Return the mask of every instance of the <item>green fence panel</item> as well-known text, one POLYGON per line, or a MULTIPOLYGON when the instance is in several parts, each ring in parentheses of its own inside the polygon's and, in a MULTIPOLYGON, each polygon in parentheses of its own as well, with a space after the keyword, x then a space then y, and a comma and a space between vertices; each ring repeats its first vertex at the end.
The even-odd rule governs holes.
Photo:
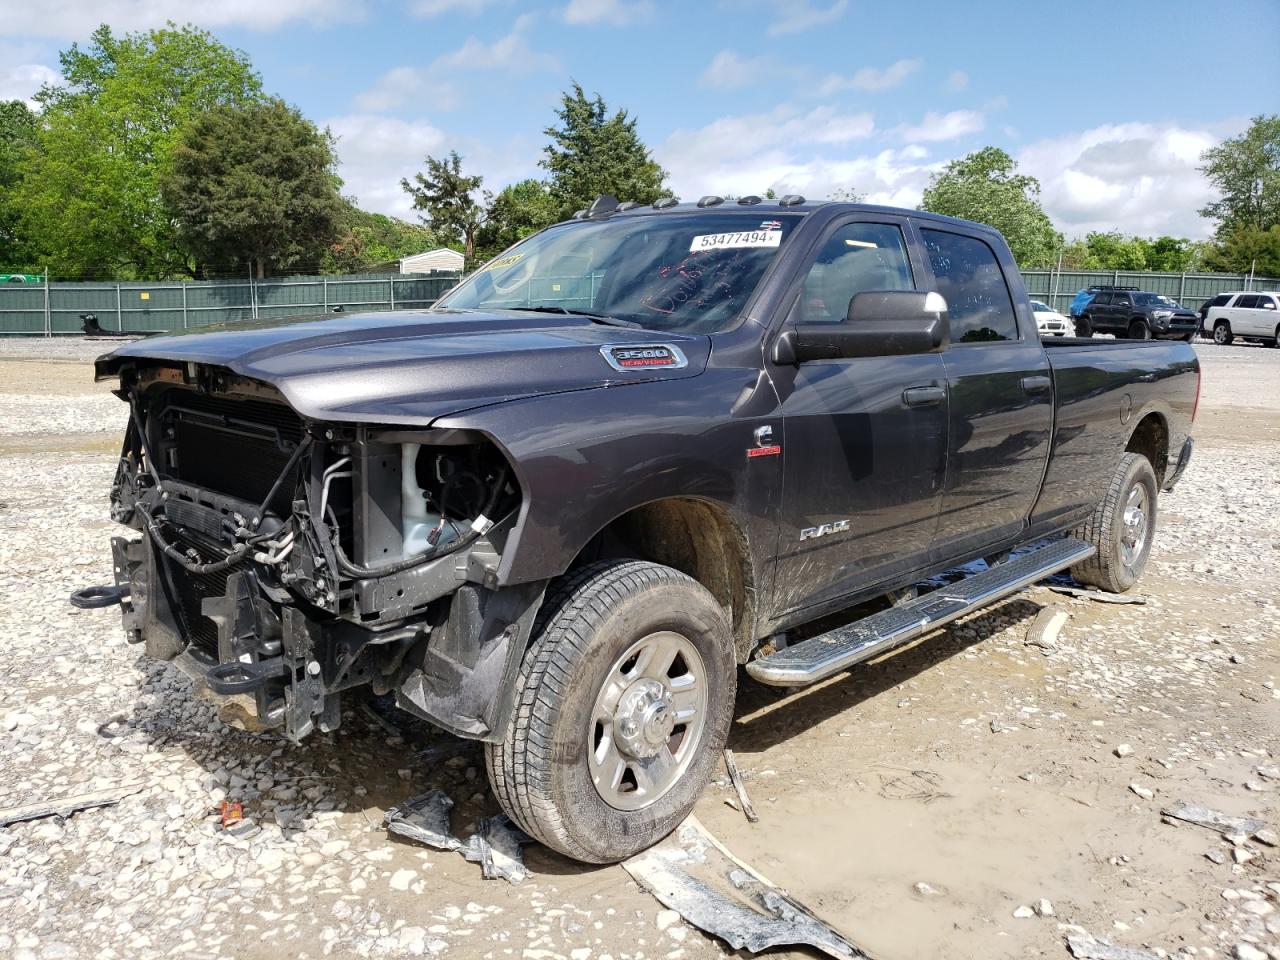
MULTIPOLYGON (((345 276, 146 283, 60 282, 0 285, 0 335, 79 334, 84 314, 94 314, 103 330, 172 331, 255 318, 326 315, 335 312, 371 312, 420 309, 432 305, 461 279, 458 274, 440 272, 414 275, 369 274, 345 276)), ((1121 285, 1166 294, 1193 310, 1218 293, 1247 289, 1280 292, 1280 279, 1228 274, 1190 274, 1113 271, 1049 270, 1026 270, 1021 273, 1029 295, 1066 314, 1078 290, 1100 285, 1121 285)), ((567 292, 552 282, 548 291, 528 291, 524 299, 563 299, 567 292)), ((595 282, 580 291, 584 301, 594 297, 595 282)))

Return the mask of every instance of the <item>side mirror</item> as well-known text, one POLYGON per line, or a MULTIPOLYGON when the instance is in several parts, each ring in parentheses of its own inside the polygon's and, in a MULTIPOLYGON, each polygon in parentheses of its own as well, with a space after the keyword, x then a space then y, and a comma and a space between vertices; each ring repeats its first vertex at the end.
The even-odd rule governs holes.
POLYGON ((865 291, 854 296, 850 301, 846 320, 841 323, 804 323, 783 332, 775 343, 774 362, 781 364, 792 364, 821 359, 911 355, 944 351, 949 343, 949 325, 947 303, 938 292, 900 291, 865 291))

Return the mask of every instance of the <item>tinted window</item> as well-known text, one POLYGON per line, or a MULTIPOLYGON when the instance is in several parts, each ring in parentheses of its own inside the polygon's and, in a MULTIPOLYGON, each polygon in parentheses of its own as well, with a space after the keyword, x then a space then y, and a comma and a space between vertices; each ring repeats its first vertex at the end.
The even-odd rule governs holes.
POLYGON ((938 291, 945 297, 949 310, 952 341, 957 343, 1017 339, 1017 325, 1011 297, 994 252, 988 244, 976 238, 925 228, 922 233, 929 255, 938 291))
POLYGON ((840 322, 846 318, 850 301, 859 292, 880 290, 912 290, 914 285, 903 234, 896 225, 858 222, 839 226, 823 245, 805 278, 798 307, 798 318, 803 322, 840 322))
POLYGON ((1211 300, 1208 306, 1224 306, 1231 298, 1231 294, 1223 294, 1217 296, 1211 300))
POLYGON ((1259 298, 1255 295, 1242 295, 1236 303, 1234 307, 1250 309, 1256 307, 1259 298))
POLYGON ((1275 299, 1274 297, 1260 296, 1259 299, 1259 307, 1263 309, 1275 310, 1277 309, 1275 299))
POLYGON ((1100 293, 1092 300, 1091 305, 1102 306, 1106 306, 1111 304, 1113 295, 1109 293, 1100 293))

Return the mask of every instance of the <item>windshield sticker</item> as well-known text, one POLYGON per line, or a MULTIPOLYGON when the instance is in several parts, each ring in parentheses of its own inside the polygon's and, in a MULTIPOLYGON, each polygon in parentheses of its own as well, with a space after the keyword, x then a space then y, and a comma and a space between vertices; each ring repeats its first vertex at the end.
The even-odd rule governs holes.
POLYGON ((514 254, 509 256, 496 259, 482 267, 480 271, 487 271, 501 268, 513 265, 523 259, 524 254, 514 254))
POLYGON ((779 229, 762 229, 761 230, 734 232, 695 236, 689 247, 690 252, 720 249, 779 247, 783 232, 779 229))
POLYGON ((763 221, 759 229, 764 230, 780 230, 782 226, 782 221, 774 220, 763 221))

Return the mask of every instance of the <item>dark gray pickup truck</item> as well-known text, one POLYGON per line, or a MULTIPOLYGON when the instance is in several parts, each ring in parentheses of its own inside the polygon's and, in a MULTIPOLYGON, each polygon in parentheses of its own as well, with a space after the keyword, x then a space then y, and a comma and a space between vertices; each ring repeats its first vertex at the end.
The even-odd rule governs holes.
POLYGON ((134 342, 97 361, 97 377, 115 379, 132 412, 112 493, 113 517, 133 531, 112 541, 127 633, 154 658, 175 659, 243 723, 277 728, 293 739, 339 727, 343 695, 392 694, 400 707, 462 737, 482 739, 498 801, 532 836, 581 861, 616 861, 658 840, 685 816, 713 772, 732 719, 740 664, 757 683, 799 687, 847 669, 1063 569, 1104 590, 1126 591, 1143 571, 1155 529, 1157 498, 1187 467, 1200 377, 1195 353, 1184 342, 1041 341, 1017 269, 1001 236, 987 227, 923 213, 859 205, 708 198, 694 204, 619 205, 610 198, 520 243, 473 274, 431 310, 244 323, 134 342), (963 564, 970 576, 930 591, 919 584, 963 564), (813 622, 843 610, 846 624, 822 634, 813 622))

